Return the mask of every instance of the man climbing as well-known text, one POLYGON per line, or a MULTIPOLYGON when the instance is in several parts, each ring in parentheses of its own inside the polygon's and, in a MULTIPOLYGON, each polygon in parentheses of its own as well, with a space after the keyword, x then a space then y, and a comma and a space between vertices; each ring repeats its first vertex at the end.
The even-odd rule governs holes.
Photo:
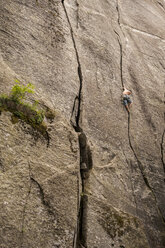
POLYGON ((123 97, 123 103, 129 113, 130 111, 130 109, 132 105, 132 101, 130 97, 130 95, 133 93, 129 90, 127 90, 124 86, 123 97))

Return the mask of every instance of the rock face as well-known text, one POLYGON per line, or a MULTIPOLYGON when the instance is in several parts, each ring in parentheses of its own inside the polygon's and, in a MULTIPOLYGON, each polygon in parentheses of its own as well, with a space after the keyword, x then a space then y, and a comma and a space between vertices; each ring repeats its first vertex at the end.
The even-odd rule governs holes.
POLYGON ((39 99, 41 107, 45 106, 55 111, 56 115, 53 121, 47 123, 48 128, 49 142, 29 125, 21 121, 15 124, 11 123, 11 112, 1 112, 0 120, 0 248, 58 248, 105 248, 109 247, 120 248, 165 248, 165 148, 164 110, 165 30, 165 0, 103 0, 99 1, 59 0, 1 0, 0 7, 0 93, 8 93, 17 78, 24 83, 31 82, 36 86, 35 99, 39 99), (121 96, 124 86, 133 91, 133 107, 129 115, 121 102, 121 96))

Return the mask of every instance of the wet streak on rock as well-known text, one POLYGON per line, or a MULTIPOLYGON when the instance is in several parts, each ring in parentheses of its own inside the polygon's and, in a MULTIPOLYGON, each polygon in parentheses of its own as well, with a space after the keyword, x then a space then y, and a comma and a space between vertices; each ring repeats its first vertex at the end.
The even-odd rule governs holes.
MULTIPOLYGON (((73 242, 73 247, 76 248, 87 248, 87 219, 88 205, 88 201, 87 188, 90 171, 91 170, 93 165, 92 158, 92 154, 89 145, 88 145, 86 136, 83 131, 81 124, 82 124, 82 117, 81 119, 82 111, 82 96, 83 76, 80 61, 78 52, 72 26, 63 0, 62 0, 62 4, 64 9, 70 30, 70 32, 75 52, 77 60, 77 71, 79 79, 79 92, 77 96, 75 97, 72 110, 71 119, 71 123, 75 131, 79 133, 79 137, 80 159, 80 171, 81 183, 82 187, 78 189, 79 193, 78 202, 79 212, 78 210, 77 225, 73 242)), ((77 10, 78 12, 78 7, 79 5, 77 1, 76 2, 77 6, 77 10)))

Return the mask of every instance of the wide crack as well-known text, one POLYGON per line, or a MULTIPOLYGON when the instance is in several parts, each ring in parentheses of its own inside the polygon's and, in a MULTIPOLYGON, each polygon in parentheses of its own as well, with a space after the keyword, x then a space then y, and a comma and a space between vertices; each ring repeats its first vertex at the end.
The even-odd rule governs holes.
MULTIPOLYGON (((70 30, 70 32, 77 61, 77 70, 79 81, 79 91, 77 96, 75 97, 72 110, 71 119, 71 123, 76 132, 79 134, 80 161, 80 168, 81 186, 81 190, 79 187, 78 206, 79 210, 78 211, 77 224, 73 242, 73 247, 76 248, 87 248, 87 221, 88 201, 88 197, 87 190, 89 175, 93 165, 91 151, 89 145, 88 145, 86 136, 83 131, 82 126, 82 95, 83 77, 80 60, 76 43, 72 26, 63 0, 62 1, 62 3, 66 17, 70 30)), ((79 5, 77 1, 76 0, 77 7, 77 11, 78 11, 78 7, 79 5)), ((77 13, 78 16, 78 12, 77 13)), ((78 22, 78 18, 77 21, 78 22)), ((78 27, 78 23, 77 24, 78 27)))
POLYGON ((134 155, 134 156, 136 159, 138 166, 138 167, 140 171, 145 184, 149 190, 150 190, 155 201, 157 210, 159 215, 160 215, 161 218, 163 223, 165 224, 165 217, 164 217, 160 208, 158 204, 157 199, 155 193, 153 189, 149 183, 149 182, 144 172, 144 169, 142 164, 138 158, 136 153, 132 145, 130 133, 130 114, 128 114, 128 134, 129 144, 132 151, 134 155))
MULTIPOLYGON (((71 36, 75 52, 78 66, 77 69, 78 76, 79 78, 79 92, 75 99, 72 111, 72 115, 74 115, 75 114, 75 121, 74 125, 72 121, 72 123, 73 126, 76 131, 77 132, 81 132, 81 127, 79 126, 81 113, 81 109, 82 91, 82 86, 83 78, 81 66, 78 52, 75 40, 72 26, 64 3, 64 0, 62 0, 62 3, 66 17, 67 20, 69 25, 70 31, 71 36), (78 100, 78 105, 76 109, 75 108, 75 104, 78 100), (76 112, 76 114, 74 113, 76 112)), ((72 116, 71 119, 72 120, 72 116)))

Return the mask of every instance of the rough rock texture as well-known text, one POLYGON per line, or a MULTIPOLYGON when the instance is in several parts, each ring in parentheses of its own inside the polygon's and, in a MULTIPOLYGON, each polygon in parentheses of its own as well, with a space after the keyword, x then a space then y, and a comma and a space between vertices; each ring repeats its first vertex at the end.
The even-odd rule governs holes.
POLYGON ((25 83, 31 81, 36 87, 34 98, 41 100, 41 106, 48 106, 56 112, 56 116, 53 122, 48 124, 49 142, 30 126, 21 121, 15 124, 11 123, 11 113, 3 111, 0 117, 0 238, 0 248, 24 248, 28 247, 49 248, 84 248, 105 248, 109 247, 120 248, 165 248, 165 143, 164 112, 165 30, 165 0, 82 0, 36 0, 0 0, 0 93, 8 93, 16 78, 25 83), (124 86, 133 90, 133 107, 129 115, 121 102, 121 94, 124 86))

